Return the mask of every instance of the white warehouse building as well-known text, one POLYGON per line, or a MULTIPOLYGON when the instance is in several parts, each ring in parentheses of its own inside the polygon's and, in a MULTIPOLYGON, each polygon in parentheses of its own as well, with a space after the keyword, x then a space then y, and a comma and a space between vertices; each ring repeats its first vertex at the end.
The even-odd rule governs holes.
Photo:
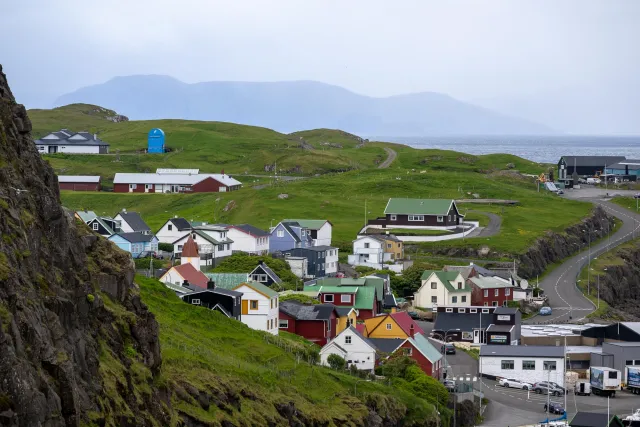
POLYGON ((560 346, 485 345, 480 348, 479 363, 482 376, 500 378, 512 378, 532 384, 543 381, 552 381, 564 387, 565 364, 564 359, 564 347, 560 346))

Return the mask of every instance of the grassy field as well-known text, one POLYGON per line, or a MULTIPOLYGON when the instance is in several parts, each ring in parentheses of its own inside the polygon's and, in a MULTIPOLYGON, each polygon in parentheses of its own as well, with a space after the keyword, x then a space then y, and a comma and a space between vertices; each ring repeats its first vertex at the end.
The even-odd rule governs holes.
POLYGON ((163 285, 154 280, 137 277, 142 299, 154 314, 160 326, 160 338, 163 360, 161 377, 157 382, 168 384, 176 392, 172 393, 172 407, 202 422, 218 426, 224 419, 233 420, 235 425, 265 425, 277 418, 276 405, 292 403, 317 425, 347 425, 351 417, 365 418, 369 411, 362 402, 368 397, 377 399, 382 407, 391 404, 388 409, 393 411, 393 402, 405 404, 410 409, 405 420, 407 425, 411 425, 411 421, 435 419, 436 415, 433 405, 405 391, 376 383, 359 380, 355 377, 297 360, 292 351, 306 351, 311 344, 297 336, 281 334, 279 347, 266 341, 267 334, 249 329, 243 324, 229 319, 217 312, 185 304, 163 285), (222 411, 213 401, 209 410, 204 410, 195 400, 182 398, 190 386, 200 390, 212 390, 219 396, 233 396, 240 401, 237 408, 231 403, 222 411))
POLYGON ((640 212, 640 199, 636 199, 632 197, 614 197, 611 201, 616 204, 624 208, 628 209, 632 211, 640 212))

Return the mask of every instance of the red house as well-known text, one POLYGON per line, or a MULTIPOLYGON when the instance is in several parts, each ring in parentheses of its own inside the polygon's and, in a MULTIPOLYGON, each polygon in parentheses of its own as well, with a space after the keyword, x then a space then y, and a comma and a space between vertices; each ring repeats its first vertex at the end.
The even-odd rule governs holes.
POLYGON ((59 186, 60 190, 83 191, 101 191, 101 176, 69 176, 59 175, 58 178, 59 186))
POLYGON ((470 277, 467 282, 472 286, 471 306, 506 306, 508 301, 513 301, 513 286, 510 280, 500 278, 496 276, 492 277, 478 276, 474 277, 470 277))
POLYGON ((116 173, 114 179, 114 192, 162 193, 191 193, 214 192, 225 192, 239 190, 242 184, 235 179, 224 173, 218 174, 200 174, 198 169, 159 169, 154 173, 116 173))
POLYGON ((326 304, 306 305, 296 301, 281 301, 279 307, 279 329, 302 336, 308 340, 322 346, 336 336, 337 319, 338 315, 333 304, 326 304))
POLYGON ((394 353, 399 351, 415 360, 420 368, 427 374, 435 378, 440 378, 441 373, 443 366, 443 356, 429 341, 423 334, 417 334, 412 337, 407 338, 395 351, 394 353))

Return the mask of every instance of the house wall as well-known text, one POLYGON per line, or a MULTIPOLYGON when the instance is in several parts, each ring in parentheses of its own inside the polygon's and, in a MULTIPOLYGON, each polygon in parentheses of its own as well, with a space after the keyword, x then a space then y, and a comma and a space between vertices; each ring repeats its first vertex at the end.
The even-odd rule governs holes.
POLYGON ((89 145, 85 146, 79 145, 67 145, 60 144, 58 147, 58 153, 81 154, 100 154, 100 147, 97 145, 89 145))
POLYGON ((534 383, 542 381, 550 381, 555 382, 561 385, 563 384, 564 373, 565 369, 562 357, 518 357, 506 356, 502 357, 484 356, 480 356, 480 371, 482 375, 494 377, 507 378, 512 378, 530 383, 534 383), (550 376, 547 371, 543 370, 543 361, 556 361, 556 371, 551 371, 550 376), (522 370, 522 360, 531 360, 535 361, 535 370, 522 370), (502 360, 514 360, 514 369, 502 369, 502 360))
POLYGON ((355 311, 350 311, 349 315, 340 317, 336 319, 336 334, 338 334, 342 332, 347 326, 347 320, 348 322, 349 320, 352 325, 356 325, 357 319, 357 317, 355 311))
MULTIPOLYGON (((384 252, 389 255, 390 260, 404 259, 404 247, 403 242, 398 242, 391 240, 385 240, 384 245, 384 252)), ((383 260, 387 262, 387 259, 383 260)))
POLYGON ((331 224, 327 221, 317 232, 317 236, 314 243, 314 246, 331 246, 332 236, 332 228, 331 224))
POLYGON ((373 338, 401 338, 405 339, 408 337, 407 335, 391 316, 385 316, 377 327, 369 327, 369 322, 365 322, 367 325, 367 329, 369 333, 368 337, 373 338), (390 328, 386 325, 390 325, 390 328))
POLYGON ((290 266, 293 274, 300 278, 306 277, 308 273, 308 262, 307 258, 293 259, 286 257, 285 260, 290 266))
POLYGON ((172 243, 189 232, 187 230, 183 231, 178 231, 178 229, 172 222, 166 222, 162 227, 156 234, 156 236, 161 243, 172 243), (171 227, 171 230, 168 228, 171 227))
POLYGON ((384 263, 383 256, 384 251, 383 247, 383 243, 370 237, 358 238, 353 243, 353 255, 349 255, 350 264, 355 265, 360 265, 366 262, 378 264, 384 263), (368 244, 368 249, 364 246, 368 244))
POLYGON ((124 233, 136 232, 135 231, 124 219, 119 212, 114 218, 114 220, 120 221, 121 227, 121 231, 124 233))
POLYGON ((282 330, 291 333, 299 335, 304 337, 304 336, 298 333, 296 328, 297 324, 297 323, 296 319, 281 311, 280 310, 279 317, 279 322, 285 320, 288 322, 288 326, 285 328, 279 328, 279 330, 282 330))
POLYGON ((440 361, 437 361, 435 366, 423 354, 408 341, 406 341, 395 351, 408 351, 405 349, 411 349, 411 358, 416 361, 418 365, 424 373, 435 378, 440 378, 440 361))
MULTIPOLYGON (((375 367, 376 357, 375 359, 376 352, 364 341, 360 337, 350 330, 347 330, 334 338, 332 342, 344 349, 347 353, 345 358, 350 365, 353 364, 360 370, 373 370, 375 367), (347 337, 352 341, 347 345, 347 337)), ((333 353, 340 354, 333 351, 329 343, 329 347, 321 349, 321 363, 327 365, 328 356, 333 353)))
MULTIPOLYGON (((159 280, 164 283, 170 283, 181 286, 184 280, 184 279, 174 268, 170 268, 163 276, 161 276, 159 280)), ((195 286, 197 285, 193 284, 191 284, 195 286)))
POLYGON ((278 336, 279 324, 279 311, 277 302, 278 298, 276 297, 268 298, 249 287, 249 286, 244 285, 233 290, 243 293, 242 300, 245 301, 258 300, 258 310, 251 310, 251 306, 249 301, 249 309, 248 314, 243 314, 241 317, 242 322, 253 329, 265 331, 278 336), (269 328, 267 323, 270 319, 275 326, 276 327, 269 328), (271 298, 276 301, 273 308, 271 306, 271 298))
POLYGON ((196 193, 211 192, 222 192, 231 191, 227 186, 211 177, 208 177, 200 182, 195 184, 191 186, 190 192, 196 193))
MULTIPOLYGON (((365 320, 373 317, 376 316, 377 312, 374 307, 374 309, 373 310, 365 309, 360 309, 358 310, 359 314, 358 316, 358 320, 365 320)), ((374 306, 375 308, 375 303, 374 306)))
POLYGON ((229 228, 227 234, 229 238, 234 241, 233 246, 233 251, 240 251, 255 254, 264 254, 269 252, 269 236, 261 237, 255 237, 237 229, 233 228, 229 228))
POLYGON ((475 306, 504 306, 509 301, 513 301, 514 288, 495 288, 483 289, 477 286, 470 281, 469 282, 472 288, 471 304, 475 306), (499 295, 495 296, 497 290, 499 295), (486 290, 487 296, 484 296, 486 290))
POLYGON ((60 190, 83 191, 101 191, 101 183, 92 183, 86 182, 84 183, 59 183, 60 190))
POLYGON ((304 257, 308 259, 307 269, 307 273, 308 277, 323 277, 326 275, 325 266, 325 258, 323 255, 326 251, 319 252, 303 248, 295 248, 285 251, 286 254, 290 254, 294 256, 304 257))
MULTIPOLYGON (((427 308, 431 307, 435 304, 442 306, 444 305, 458 307, 465 307, 471 305, 471 291, 450 293, 438 277, 434 274, 428 280, 422 280, 422 284, 419 290, 414 295, 414 304, 419 307, 427 308), (431 289, 431 282, 436 282, 437 289, 431 289), (454 295, 456 298, 456 302, 453 302, 454 295), (436 297, 435 303, 432 297, 436 297), (464 302, 462 297, 465 297, 464 302)), ((460 275, 460 280, 462 280, 464 287, 464 281, 460 275)))
POLYGON ((325 268, 325 275, 332 275, 337 273, 338 269, 339 249, 335 248, 336 249, 331 249, 326 251, 326 255, 324 260, 325 268))
POLYGON ((112 235, 108 240, 112 241, 118 247, 121 249, 130 253, 132 252, 132 247, 131 243, 117 235, 112 235))
POLYGON ((626 382, 625 374, 626 361, 634 361, 634 365, 630 366, 636 366, 640 365, 640 342, 635 346, 617 346, 606 342, 602 344, 602 349, 603 353, 609 354, 613 355, 613 363, 611 367, 621 371, 623 382, 626 382))
POLYGON ((461 223, 463 218, 461 218, 454 203, 447 215, 424 215, 424 221, 409 221, 409 215, 395 215, 396 219, 392 220, 392 214, 385 214, 387 228, 388 227, 412 226, 417 227, 456 227, 461 223), (442 221, 438 221, 438 217, 442 217, 442 221))
POLYGON ((272 231, 270 234, 269 243, 269 252, 271 253, 279 251, 286 251, 293 248, 299 246, 299 242, 296 242, 295 238, 291 235, 285 227, 280 224, 278 224, 272 231), (283 233, 282 237, 278 237, 278 231, 282 231, 283 233))
POLYGON ((355 303, 355 294, 347 294, 341 293, 343 294, 333 293, 321 293, 319 297, 322 303, 326 303, 333 304, 337 306, 347 306, 352 307, 355 303), (349 301, 343 302, 341 296, 349 296, 349 301), (333 301, 329 300, 329 302, 326 298, 327 295, 333 295, 333 301))

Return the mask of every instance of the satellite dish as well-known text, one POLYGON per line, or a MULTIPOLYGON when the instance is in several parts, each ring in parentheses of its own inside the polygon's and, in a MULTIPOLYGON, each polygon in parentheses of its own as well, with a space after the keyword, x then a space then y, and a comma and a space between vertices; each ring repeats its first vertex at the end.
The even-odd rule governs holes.
POLYGON ((521 288, 526 290, 527 289, 529 285, 527 280, 524 279, 520 281, 520 284, 521 288))

